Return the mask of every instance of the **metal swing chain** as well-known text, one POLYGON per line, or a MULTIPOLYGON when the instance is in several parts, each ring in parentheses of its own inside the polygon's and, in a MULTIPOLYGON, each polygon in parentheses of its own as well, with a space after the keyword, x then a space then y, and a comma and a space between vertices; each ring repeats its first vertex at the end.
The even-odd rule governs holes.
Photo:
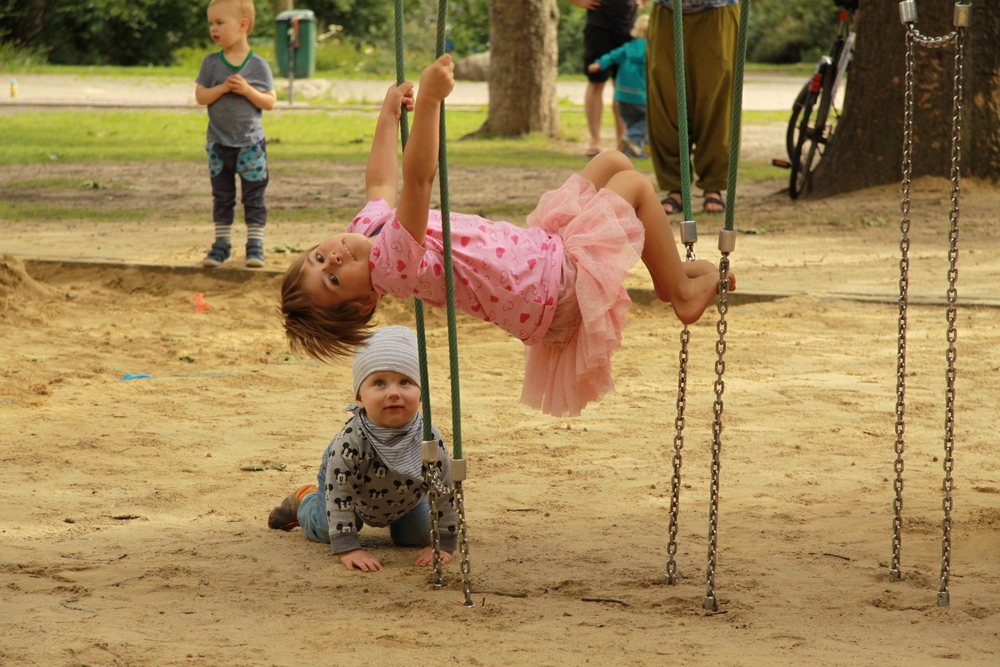
POLYGON ((957 317, 957 287, 958 235, 962 123, 963 115, 962 101, 964 84, 964 53, 965 31, 959 27, 956 39, 953 109, 951 171, 951 194, 949 263, 947 299, 948 345, 947 356, 944 455, 943 466, 945 476, 943 481, 942 560, 938 598, 938 606, 948 606, 950 601, 948 589, 950 570, 951 542, 951 521, 953 478, 955 375, 956 348, 957 330, 955 324, 957 317))
POLYGON ((459 549, 461 556, 461 562, 460 566, 463 578, 463 590, 465 597, 464 606, 469 607, 474 606, 471 596, 471 581, 469 557, 469 550, 467 538, 467 525, 464 504, 464 495, 463 486, 461 481, 456 481, 454 491, 457 511, 459 519, 459 549))
POLYGON ((957 329, 957 276, 962 119, 963 115, 965 27, 969 25, 971 4, 956 4, 954 18, 956 29, 944 37, 930 38, 919 33, 915 26, 916 18, 915 1, 900 3, 900 15, 907 28, 907 49, 906 96, 904 124, 903 195, 901 228, 903 232, 901 270, 899 361, 897 368, 897 409, 896 514, 894 521, 893 561, 890 571, 890 581, 898 581, 900 577, 898 557, 901 527, 902 453, 902 416, 905 363, 905 295, 908 241, 906 235, 909 225, 909 188, 911 183, 914 70, 913 44, 917 43, 928 48, 941 48, 954 42, 956 46, 954 70, 951 169, 951 198, 949 242, 949 262, 947 300, 947 353, 944 455, 943 467, 945 475, 943 483, 942 556, 938 606, 947 606, 950 602, 948 588, 951 548, 951 521, 953 478, 955 372, 957 329))
POLYGON ((675 420, 674 452, 672 461, 673 465, 673 473, 671 479, 671 495, 669 515, 667 558, 665 582, 670 585, 677 583, 675 557, 677 549, 677 542, 680 482, 680 475, 682 464, 683 433, 685 417, 688 351, 688 345, 690 338, 689 328, 685 325, 680 335, 679 371, 678 376, 677 415, 675 420))
MULTIPOLYGON (((670 585, 677 583, 675 555, 677 550, 677 541, 680 486, 681 482, 682 452, 684 443, 683 434, 685 419, 687 377, 688 349, 690 334, 689 328, 685 324, 680 335, 679 369, 678 374, 677 415, 675 419, 675 428, 673 464, 673 472, 671 480, 671 495, 668 532, 668 556, 665 581, 670 585)), ((691 262, 696 260, 693 244, 698 239, 694 221, 684 221, 681 226, 682 238, 686 247, 686 261, 691 262), (685 238, 692 233, 694 238, 685 238)))
POLYGON ((902 168, 902 191, 900 229, 901 234, 900 247, 901 256, 900 263, 898 333, 897 339, 896 398, 895 448, 896 457, 894 465, 895 475, 894 485, 895 497, 893 503, 894 514, 893 523, 892 554, 889 575, 890 583, 901 579, 900 566, 903 479, 905 440, 905 392, 908 289, 910 208, 911 204, 910 191, 912 179, 913 118, 915 79, 914 31, 907 31, 907 40, 904 106, 904 134, 902 168))
POLYGON ((463 576, 463 588, 465 595, 465 606, 472 607, 470 570, 468 557, 467 526, 465 519, 464 500, 462 492, 462 482, 465 478, 466 470, 464 459, 451 459, 451 467, 454 486, 450 487, 444 484, 440 470, 437 466, 437 442, 424 440, 422 454, 426 468, 424 478, 428 485, 428 498, 430 513, 432 544, 434 559, 435 588, 443 588, 444 584, 441 570, 439 517, 436 502, 438 498, 446 497, 451 499, 458 513, 458 536, 462 558, 461 569, 463 576))
POLYGON ((451 491, 440 482, 440 472, 436 465, 425 463, 425 472, 424 479, 428 486, 427 496, 429 508, 429 514, 431 529, 431 539, 433 556, 434 586, 439 589, 444 587, 440 549, 440 538, 439 515, 437 505, 439 497, 448 496, 451 491))
MULTIPOLYGON (((727 295, 728 291, 729 252, 723 250, 719 267, 720 272, 717 333, 719 337, 716 344, 717 360, 715 366, 717 378, 714 384, 716 398, 713 405, 714 417, 712 427, 713 434, 712 451, 709 540, 709 556, 707 572, 707 590, 703 607, 712 612, 719 610, 715 592, 715 573, 717 550, 721 455, 721 442, 723 405, 726 342, 725 337, 727 329, 726 316, 728 309, 727 295)), ((732 233, 728 240, 732 243, 732 233)), ((723 241, 720 236, 720 246, 723 241)))

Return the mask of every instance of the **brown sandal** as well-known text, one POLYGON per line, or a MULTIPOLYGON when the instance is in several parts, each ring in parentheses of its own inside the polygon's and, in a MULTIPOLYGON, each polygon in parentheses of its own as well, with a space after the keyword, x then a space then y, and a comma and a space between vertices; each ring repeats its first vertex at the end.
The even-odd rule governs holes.
POLYGON ((660 200, 660 202, 665 212, 669 215, 683 212, 683 202, 681 198, 681 192, 670 191, 667 196, 660 200))
POLYGON ((704 202, 703 207, 705 212, 714 214, 717 213, 725 213, 725 203, 721 197, 721 193, 710 193, 704 195, 704 202), (714 205, 720 207, 716 210, 709 210, 709 205, 714 205))

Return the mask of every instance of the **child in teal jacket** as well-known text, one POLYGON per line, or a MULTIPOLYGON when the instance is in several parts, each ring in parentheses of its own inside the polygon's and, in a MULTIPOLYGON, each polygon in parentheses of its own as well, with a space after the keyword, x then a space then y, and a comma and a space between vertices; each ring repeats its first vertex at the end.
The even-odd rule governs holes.
POLYGON ((591 73, 617 65, 618 69, 614 90, 614 98, 618 105, 620 114, 626 125, 626 133, 624 139, 624 152, 633 157, 647 157, 644 151, 647 141, 646 118, 646 37, 648 26, 648 15, 642 15, 637 18, 631 33, 633 39, 603 56, 587 67, 591 73))

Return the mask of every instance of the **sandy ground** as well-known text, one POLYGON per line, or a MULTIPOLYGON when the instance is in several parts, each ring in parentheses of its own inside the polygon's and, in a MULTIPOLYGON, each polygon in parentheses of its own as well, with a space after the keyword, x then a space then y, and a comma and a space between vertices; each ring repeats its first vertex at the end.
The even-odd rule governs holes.
MULTIPOLYGON (((628 284, 636 302, 615 364, 617 391, 572 420, 547 417, 518 404, 522 345, 495 328, 460 315, 458 337, 472 607, 465 607, 458 561, 445 568, 445 589, 434 591, 430 571, 412 566, 414 551, 393 548, 386 530, 365 528, 361 541, 387 565, 378 575, 345 571, 324 546, 266 527, 267 513, 284 495, 314 478, 322 449, 343 423, 351 378, 348 365, 326 366, 288 354, 274 312, 276 284, 289 256, 347 221, 270 225, 267 269, 194 269, 208 243, 208 186, 201 164, 180 165, 167 179, 144 179, 127 163, 0 167, 0 198, 38 197, 15 183, 46 177, 107 183, 108 189, 49 191, 48 203, 108 210, 139 206, 157 211, 157 220, 144 223, 4 221, 0 252, 0 654, 1 665, 584 665, 1000 665, 1000 453, 994 418, 1000 394, 1000 322, 995 286, 1000 278, 1000 189, 965 181, 960 258, 950 605, 939 608, 946 350, 947 192, 944 180, 924 179, 915 186, 907 357, 902 582, 887 581, 892 541, 899 261, 898 192, 890 186, 820 202, 789 203, 778 182, 740 187, 733 268, 741 283, 727 315, 716 592, 719 613, 706 613, 712 406, 718 314, 711 310, 691 331, 675 585, 665 585, 680 329, 668 306, 650 301, 648 274, 638 266, 628 284), (196 313, 196 291, 213 307, 196 313)), ((458 211, 485 202, 528 203, 566 177, 564 170, 453 170, 452 205, 458 211)), ((268 196, 274 210, 323 194, 343 207, 361 206, 360 165, 315 165, 294 182, 277 171, 268 196)), ((451 436, 445 317, 434 310, 428 319, 433 421, 451 436)), ((413 324, 410 305, 396 302, 380 310, 382 323, 413 324)), ((698 254, 713 258, 718 218, 706 217, 698 254)), ((774 146, 749 140, 746 150, 770 151, 774 146)))

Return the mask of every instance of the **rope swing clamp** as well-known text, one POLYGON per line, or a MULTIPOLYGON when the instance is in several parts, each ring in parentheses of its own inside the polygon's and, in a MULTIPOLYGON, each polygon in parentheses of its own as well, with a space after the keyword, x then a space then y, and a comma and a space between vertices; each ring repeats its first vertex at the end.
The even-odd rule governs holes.
POLYGON ((904 0, 899 3, 899 10, 900 20, 903 25, 908 25, 916 23, 918 19, 918 14, 915 0, 904 0))
POLYGON ((953 16, 953 23, 956 28, 966 28, 970 26, 971 22, 972 4, 956 3, 953 16))
POLYGON ((736 237, 737 234, 735 230, 722 228, 719 232, 718 248, 720 252, 727 255, 735 251, 736 237))

